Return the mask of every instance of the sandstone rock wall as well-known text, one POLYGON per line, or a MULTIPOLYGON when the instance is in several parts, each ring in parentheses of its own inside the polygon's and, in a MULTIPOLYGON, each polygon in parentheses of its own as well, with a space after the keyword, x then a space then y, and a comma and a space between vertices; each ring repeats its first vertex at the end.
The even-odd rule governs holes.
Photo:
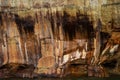
POLYGON ((56 68, 61 67, 65 61, 66 59, 63 57, 67 56, 67 63, 68 62, 76 55, 77 51, 80 53, 84 52, 85 54, 85 48, 87 52, 88 51, 92 49, 93 49, 93 37, 95 37, 94 33, 96 26, 98 26, 97 22, 98 20, 99 19, 103 25, 102 30, 103 31, 109 31, 114 24, 115 28, 120 28, 119 19, 119 0, 75 0, 77 1, 69 0, 0 0, 0 66, 11 63, 26 64, 31 64, 38 68, 39 70, 35 72, 39 73, 43 70, 45 70, 44 73, 54 73, 56 68), (44 66, 48 67, 44 69, 44 66))

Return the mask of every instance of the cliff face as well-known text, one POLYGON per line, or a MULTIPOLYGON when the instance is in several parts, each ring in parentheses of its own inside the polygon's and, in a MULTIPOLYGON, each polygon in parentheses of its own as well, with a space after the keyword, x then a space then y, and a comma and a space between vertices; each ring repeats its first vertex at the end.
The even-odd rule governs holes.
POLYGON ((64 61, 57 61, 62 58, 63 58, 64 54, 67 54, 75 52, 78 49, 79 45, 84 46, 85 42, 84 38, 85 39, 92 38, 93 27, 92 23, 87 15, 80 14, 80 12, 76 12, 76 15, 73 16, 65 11, 61 12, 63 11, 50 12, 49 8, 45 13, 40 11, 38 11, 32 12, 32 15, 26 12, 17 14, 15 13, 1 13, 1 66, 7 64, 11 63, 26 64, 33 64, 34 66, 39 68, 44 67, 42 68, 48 67, 50 68, 55 66, 56 65, 54 64, 59 65, 63 64, 64 61), (80 44, 80 40, 78 39, 83 39, 83 45, 80 44), (72 50, 73 48, 73 52, 68 50, 72 50), (81 18, 78 17, 81 16, 81 18))
MULTIPOLYGON (((72 71, 68 73, 70 73, 74 72, 77 68, 72 67, 66 63, 82 58, 83 60, 82 64, 86 64, 85 62, 86 58, 86 54, 90 51, 93 51, 94 46, 93 43, 93 39, 95 36, 95 32, 94 32, 97 25, 100 25, 97 23, 98 19, 99 19, 103 25, 102 30, 100 31, 105 31, 111 34, 111 30, 116 28, 120 28, 119 25, 119 17, 108 17, 113 13, 117 16, 119 16, 119 5, 115 5, 117 4, 119 0, 115 0, 114 2, 111 2, 107 0, 102 1, 98 0, 75 0, 77 1, 69 0, 17 0, 0 0, 1 1, 0 8, 0 58, 0 65, 2 69, 4 65, 5 66, 8 66, 4 68, 9 68, 10 66, 10 71, 13 71, 13 73, 17 72, 20 67, 25 68, 32 69, 34 70, 30 72, 33 72, 41 74, 48 74, 48 75, 57 73, 59 75, 64 74, 68 74, 63 72, 65 68, 65 72, 72 71), (107 14, 107 15, 103 14, 106 10, 107 14), (109 6, 113 8, 114 5, 114 10, 112 10, 109 6), (32 68, 27 66, 32 65, 32 68), (15 70, 13 70, 13 67, 15 67, 15 70), (108 12, 108 11, 113 12, 111 13, 108 12), (107 25, 111 27, 106 27, 107 25), (117 13, 114 13, 115 10, 117 13), (12 66, 10 65, 13 64, 12 66), (16 67, 14 66, 17 65, 16 67)), ((23 70, 22 75, 27 74, 27 70, 23 70)), ((79 67, 81 71, 83 67, 79 67)), ((18 74, 19 76, 22 74, 18 74)))

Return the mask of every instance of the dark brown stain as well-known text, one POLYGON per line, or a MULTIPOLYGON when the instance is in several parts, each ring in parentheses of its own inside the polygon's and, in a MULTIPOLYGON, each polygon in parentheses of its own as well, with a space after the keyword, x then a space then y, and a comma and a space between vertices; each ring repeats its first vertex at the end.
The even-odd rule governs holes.
POLYGON ((34 27, 35 23, 34 19, 30 16, 27 16, 23 18, 20 18, 19 15, 15 14, 15 21, 17 25, 18 30, 21 35, 24 33, 27 34, 27 33, 32 34, 34 34, 34 27))
POLYGON ((54 37, 56 37, 56 39, 59 39, 59 37, 55 35, 58 34, 59 34, 59 30, 58 30, 57 31, 55 27, 58 27, 56 28, 59 29, 59 27, 62 27, 59 25, 62 25, 63 32, 64 38, 64 40, 70 40, 84 38, 89 38, 93 37, 93 31, 94 33, 93 24, 89 19, 89 16, 87 15, 81 14, 80 11, 76 12, 76 16, 72 16, 70 15, 65 11, 63 11, 63 16, 57 11, 56 13, 50 14, 48 10, 47 16, 48 15, 50 16, 48 17, 50 21, 52 30, 53 32, 54 37), (56 26, 55 25, 56 23, 56 26))
POLYGON ((0 26, 2 26, 3 25, 2 14, 1 12, 0 14, 0 26))

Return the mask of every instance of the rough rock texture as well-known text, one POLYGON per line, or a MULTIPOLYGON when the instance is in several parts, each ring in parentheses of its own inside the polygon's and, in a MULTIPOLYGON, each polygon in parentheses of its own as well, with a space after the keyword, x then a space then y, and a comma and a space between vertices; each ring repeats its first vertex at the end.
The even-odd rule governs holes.
MULTIPOLYGON (((95 63, 99 63, 102 65, 108 56, 101 55, 104 51, 104 54, 109 54, 103 49, 106 49, 108 45, 105 44, 109 43, 108 39, 116 40, 120 41, 120 37, 118 35, 120 31, 120 15, 119 17, 120 11, 120 4, 119 0, 75 0, 77 1, 71 0, 0 0, 0 71, 5 72, 8 70, 8 73, 0 74, 1 77, 8 75, 9 76, 28 77, 32 76, 33 78, 37 74, 53 76, 61 76, 71 74, 86 74, 88 68, 88 75, 92 75, 94 73, 105 73, 100 70, 106 70, 103 69, 104 65, 102 67, 94 65, 94 60, 93 56, 101 59, 95 63), (94 39, 97 42, 97 34, 101 40, 98 40, 100 43, 96 43, 99 45, 94 46, 94 39), (99 54, 94 54, 97 46, 99 46, 99 54), (101 26, 100 37, 97 33, 101 26), (91 73, 91 66, 96 67, 96 72, 93 68, 91 73), (10 74, 11 71, 14 74, 10 74), (30 74, 28 73, 30 69, 30 74), (22 66, 22 68, 18 68, 22 66), (7 69, 11 68, 10 70, 7 69), (27 67, 30 66, 32 67, 27 67)), ((116 59, 118 64, 119 62, 118 57, 114 59, 116 59)), ((99 74, 92 76, 100 77, 99 74)), ((115 42, 115 44, 120 44, 118 43, 115 42)))

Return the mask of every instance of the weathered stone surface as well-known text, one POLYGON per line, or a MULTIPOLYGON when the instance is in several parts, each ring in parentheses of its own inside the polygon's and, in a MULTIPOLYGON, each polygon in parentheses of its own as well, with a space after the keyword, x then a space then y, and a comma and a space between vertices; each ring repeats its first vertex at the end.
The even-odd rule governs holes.
MULTIPOLYGON (((75 0, 77 1, 71 0, 0 0, 0 65, 1 67, 5 65, 12 65, 12 69, 11 67, 7 67, 3 70, 4 74, 3 75, 1 71, 0 73, 0 77, 6 75, 11 76, 10 72, 8 69, 10 68, 13 73, 12 76, 16 73, 15 77, 16 76, 21 77, 28 77, 36 74, 32 73, 35 72, 41 74, 60 76, 71 74, 75 74, 80 73, 83 69, 83 74, 85 73, 86 75, 86 69, 88 68, 84 66, 87 65, 93 64, 94 60, 93 56, 98 60, 95 65, 99 62, 101 66, 107 60, 108 62, 114 59, 119 63, 119 52, 114 54, 111 58, 108 58, 109 56, 107 52, 109 47, 111 49, 113 45, 110 44, 110 46, 106 45, 109 40, 107 34, 105 37, 105 33, 102 37, 102 32, 99 33, 101 34, 94 34, 100 29, 96 29, 97 26, 102 26, 101 31, 105 32, 112 36, 109 38, 112 39, 115 44, 119 44, 120 38, 119 34, 120 30, 119 18, 120 8, 119 10, 120 6, 119 0, 75 0), (32 67, 26 67, 25 69, 17 70, 20 65, 13 65, 15 64, 25 64, 29 66, 31 65, 35 67, 35 69, 32 67), (94 39, 98 37, 101 39, 96 39, 98 43, 95 47, 94 44, 94 39), (98 52, 94 55, 93 54, 97 48, 98 52), (32 70, 29 75, 29 73, 30 68, 32 70), (100 23, 96 22, 99 20, 100 23), (99 40, 102 39, 101 41, 99 40), (99 50, 98 48, 99 45, 99 50), (101 55, 104 54, 106 55, 101 55), (100 61, 99 59, 100 56, 100 61)), ((104 77, 100 68, 100 65, 95 68, 99 70, 93 72, 88 70, 88 75, 91 76, 94 74, 100 73, 100 76, 104 77)), ((116 63, 116 65, 118 69, 115 70, 119 70, 119 67, 116 63)), ((97 75, 93 75, 99 77, 99 74, 97 75)), ((104 73, 104 75, 106 74, 108 73, 104 73)))
POLYGON ((55 57, 53 56, 46 56, 48 57, 43 57, 39 59, 37 67, 38 69, 37 73, 48 74, 52 73, 50 70, 54 69, 56 63, 55 62, 55 57))

